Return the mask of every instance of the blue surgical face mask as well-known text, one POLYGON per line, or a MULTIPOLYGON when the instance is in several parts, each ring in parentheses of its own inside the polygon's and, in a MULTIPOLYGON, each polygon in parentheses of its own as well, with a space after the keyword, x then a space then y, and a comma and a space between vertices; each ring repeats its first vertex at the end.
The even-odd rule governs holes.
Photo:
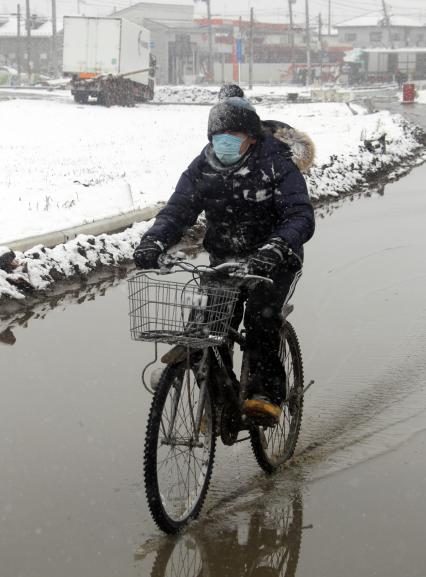
POLYGON ((227 134, 217 134, 212 136, 212 143, 215 154, 221 163, 225 165, 231 165, 237 163, 241 159, 240 148, 245 139, 243 138, 227 134))

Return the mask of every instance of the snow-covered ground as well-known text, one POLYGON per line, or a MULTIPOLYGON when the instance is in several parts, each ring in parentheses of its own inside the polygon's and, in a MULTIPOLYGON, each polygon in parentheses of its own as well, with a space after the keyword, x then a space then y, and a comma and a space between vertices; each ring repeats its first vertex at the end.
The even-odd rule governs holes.
POLYGON ((150 226, 150 222, 136 223, 131 227, 120 233, 110 235, 104 234, 96 236, 82 235, 64 244, 60 244, 51 249, 39 245, 23 254, 18 252, 16 256, 21 265, 12 274, 0 269, 0 299, 6 297, 23 300, 28 292, 26 288, 28 283, 37 291, 42 291, 48 289, 58 280, 70 278, 81 275, 86 275, 100 266, 114 266, 132 258, 134 249, 139 242, 142 235, 150 226))
MULTIPOLYGON (((209 107, 193 105, 143 105, 136 108, 85 106, 70 102, 13 100, 0 103, 2 118, 0 145, 1 168, 0 173, 0 246, 11 240, 62 229, 151 205, 170 196, 181 173, 206 144, 206 130, 209 107)), ((365 183, 367 177, 403 165, 407 157, 418 153, 419 147, 413 127, 400 116, 384 111, 368 115, 360 106, 336 103, 302 104, 271 103, 257 105, 260 118, 282 120, 308 133, 314 141, 317 149, 316 164, 307 176, 312 198, 337 196, 365 183), (379 149, 368 151, 365 140, 374 140, 386 134, 386 154, 379 149)), ((52 249, 36 248, 18 256, 24 264, 18 271, 38 289, 48 288, 55 280, 89 272, 99 264, 116 264, 130 257, 139 238, 149 225, 142 223, 118 235, 94 237, 80 236, 76 240, 52 249)), ((22 295, 13 283, 18 279, 0 270, 0 294, 18 298, 22 295)))
MULTIPOLYGON (((173 103, 177 104, 182 103, 213 104, 217 101, 220 86, 205 86, 195 85, 191 86, 185 85, 178 85, 176 86, 157 86, 155 90, 154 102, 159 103, 173 103)), ((298 85, 287 84, 289 85, 271 86, 256 86, 250 90, 246 87, 242 86, 246 96, 256 102, 260 101, 265 102, 281 100, 282 102, 286 102, 289 93, 296 93, 302 98, 309 98, 311 89, 298 85)))
POLYGON ((426 90, 421 90, 417 92, 417 95, 416 102, 424 104, 426 104, 426 90))
MULTIPOLYGON (((207 142, 206 131, 209 108, 202 106, 164 106, 146 105, 131 109, 116 107, 109 109, 97 106, 79 106, 74 103, 14 100, 0 103, 2 113, 0 189, 0 245, 17 239, 73 226, 144 207, 169 198, 181 173, 207 142)), ((281 120, 309 133, 317 147, 316 165, 309 180, 312 196, 335 195, 346 191, 362 178, 376 157, 361 146, 365 138, 373 138, 385 132, 388 143, 388 154, 380 157, 379 165, 410 153, 416 145, 401 117, 385 112, 369 115, 358 106, 351 109, 345 104, 324 103, 291 105, 260 105, 256 108, 262 118, 281 120)))

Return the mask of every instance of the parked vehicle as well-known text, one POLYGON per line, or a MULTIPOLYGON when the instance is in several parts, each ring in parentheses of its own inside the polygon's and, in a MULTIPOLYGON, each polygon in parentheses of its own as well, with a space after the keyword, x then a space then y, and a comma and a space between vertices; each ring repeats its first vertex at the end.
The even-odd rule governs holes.
POLYGON ((150 53, 150 32, 144 28, 122 18, 72 17, 67 15, 64 19, 64 36, 63 67, 64 75, 72 76, 71 91, 77 103, 87 103, 90 98, 96 98, 98 103, 107 106, 115 104, 131 107, 134 103, 152 100, 154 91, 155 60, 150 53))

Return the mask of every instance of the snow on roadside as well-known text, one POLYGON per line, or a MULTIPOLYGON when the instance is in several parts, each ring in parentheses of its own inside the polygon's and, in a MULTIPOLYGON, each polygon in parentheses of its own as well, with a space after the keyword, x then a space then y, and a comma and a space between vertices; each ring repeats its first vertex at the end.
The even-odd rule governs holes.
POLYGON ((57 281, 86 275, 101 266, 116 266, 131 259, 135 248, 139 242, 141 237, 151 225, 153 221, 135 224, 121 233, 111 235, 103 234, 98 236, 88 235, 81 235, 66 243, 58 245, 51 249, 39 245, 23 253, 17 252, 16 257, 20 264, 14 273, 9 274, 0 269, 0 298, 7 297, 20 300, 24 299, 28 291, 22 289, 22 281, 27 282, 37 291, 45 291, 57 281))
MULTIPOLYGON (((31 236, 64 229, 152 205, 169 198, 181 173, 206 144, 208 106, 146 105, 132 109, 116 107, 106 109, 102 107, 43 101, 9 101, 1 103, 2 121, 0 188, 0 244, 31 236)), ((256 106, 261 118, 281 120, 309 133, 317 148, 316 167, 310 179, 311 192, 314 197, 344 193, 362 179, 365 171, 376 171, 384 165, 412 153, 416 147, 408 123, 386 111, 368 115, 362 108, 339 103, 285 105, 273 104, 256 106), (388 135, 388 156, 381 158, 364 150, 364 138, 378 138, 384 131, 388 135)))
MULTIPOLYGON (((183 85, 175 86, 157 86, 155 90, 154 103, 169 103, 179 104, 183 103, 190 104, 213 104, 217 102, 220 85, 214 86, 205 86, 195 85, 191 86, 183 85)), ((286 103, 289 93, 296 93, 302 97, 309 97, 311 91, 302 86, 287 84, 289 85, 271 86, 255 86, 251 90, 243 86, 243 89, 247 97, 253 100, 253 102, 275 102, 279 100, 286 103)))
POLYGON ((417 103, 426 104, 426 90, 419 90, 421 91, 417 91, 417 96, 416 101, 417 103))
MULTIPOLYGON (((65 103, 34 101, 11 101, 0 104, 3 113, 0 152, 3 167, 0 173, 0 245, 10 240, 50 231, 57 230, 144 207, 169 198, 182 171, 205 145, 208 107, 200 106, 141 106, 135 109, 69 105, 65 103)), ((317 147, 316 164, 307 176, 311 196, 315 199, 338 196, 366 183, 366 179, 388 172, 407 163, 407 158, 414 157, 420 149, 415 128, 400 116, 384 111, 369 115, 362 107, 337 103, 285 105, 271 104, 256 106, 261 118, 282 120, 310 134, 317 147), (386 153, 377 147, 380 136, 386 139, 386 153), (365 141, 374 143, 369 151, 365 141)), ((25 265, 10 275, 0 270, 0 297, 24 298, 17 285, 20 277, 30 282, 38 290, 47 290, 56 280, 87 274, 99 265, 115 265, 130 258, 134 247, 149 224, 143 222, 117 235, 83 236, 52 249, 37 247, 17 256, 25 265)))

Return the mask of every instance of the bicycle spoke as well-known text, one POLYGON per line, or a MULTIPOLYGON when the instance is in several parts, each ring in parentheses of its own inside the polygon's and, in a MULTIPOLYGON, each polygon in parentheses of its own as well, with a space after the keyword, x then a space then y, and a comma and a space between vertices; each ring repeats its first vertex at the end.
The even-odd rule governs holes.
POLYGON ((300 349, 296 334, 290 324, 286 320, 281 337, 281 343, 279 353, 280 359, 286 375, 285 388, 286 395, 279 421, 275 426, 263 430, 257 429, 252 434, 252 446, 259 465, 268 472, 272 472, 282 463, 289 459, 293 454, 300 428, 303 400, 295 398, 299 388, 303 386, 303 370, 300 349), (293 407, 290 413, 290 406, 293 407))
POLYGON ((157 470, 158 488, 164 506, 171 517, 178 520, 188 514, 192 507, 197 502, 198 496, 203 487, 208 466, 211 442, 212 426, 210 413, 204 409, 198 409, 203 395, 192 371, 187 368, 181 369, 180 377, 174 381, 168 392, 163 408, 160 421, 160 433, 157 444, 157 470), (207 429, 201 433, 196 430, 196 414, 202 415, 204 425, 207 429))

